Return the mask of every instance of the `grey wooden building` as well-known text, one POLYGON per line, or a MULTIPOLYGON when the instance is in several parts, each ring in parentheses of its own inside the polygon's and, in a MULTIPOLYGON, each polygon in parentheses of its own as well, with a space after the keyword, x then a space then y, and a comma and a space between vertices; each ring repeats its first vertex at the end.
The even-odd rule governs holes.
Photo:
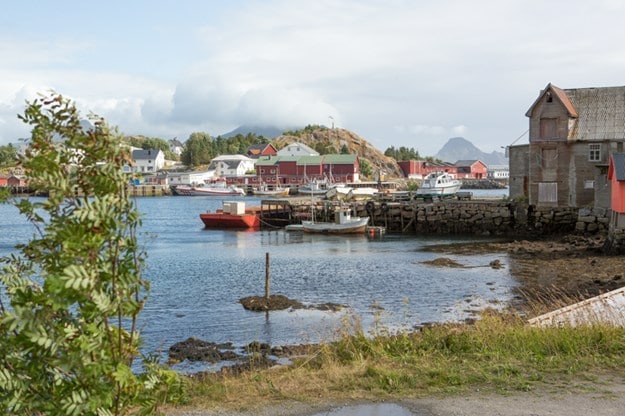
POLYGON ((607 180, 608 166, 611 152, 622 152, 625 139, 625 87, 616 87, 561 89, 549 83, 541 92, 525 114, 529 119, 529 144, 510 147, 510 197, 527 197, 529 204, 540 206, 610 208, 610 187, 607 180))

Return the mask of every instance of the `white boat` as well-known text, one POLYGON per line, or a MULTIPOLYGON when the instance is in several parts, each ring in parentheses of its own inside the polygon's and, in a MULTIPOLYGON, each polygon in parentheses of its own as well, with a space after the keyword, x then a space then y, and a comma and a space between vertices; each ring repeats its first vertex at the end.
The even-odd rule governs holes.
POLYGON ((186 196, 234 196, 238 195, 242 196, 246 195, 245 189, 232 185, 227 185, 225 180, 221 179, 222 180, 217 180, 198 186, 193 186, 179 185, 175 187, 174 191, 177 195, 186 196))
POLYGON ((441 197, 454 195, 462 186, 462 182, 454 178, 453 176, 446 172, 432 172, 425 177, 421 185, 416 192, 416 196, 427 197, 431 197, 436 196, 441 197))
POLYGON ((306 195, 313 195, 317 196, 321 195, 325 195, 329 189, 328 181, 321 181, 313 180, 304 185, 300 185, 298 188, 298 193, 306 195))
POLYGON ((335 222, 315 222, 314 220, 308 221, 302 221, 302 228, 304 232, 309 233, 347 234, 364 233, 369 221, 369 217, 352 217, 350 209, 346 208, 337 208, 335 211, 335 222))
POLYGON ((252 194, 259 196, 284 196, 289 195, 289 188, 281 187, 279 186, 272 188, 265 184, 262 184, 252 189, 252 194))
POLYGON ((338 185, 333 187, 326 191, 325 195, 327 199, 333 199, 345 201, 351 199, 353 188, 343 185, 338 185))
POLYGON ((377 188, 367 187, 354 187, 344 184, 340 184, 329 189, 326 193, 326 199, 333 199, 345 201, 366 200, 372 198, 379 192, 377 188))

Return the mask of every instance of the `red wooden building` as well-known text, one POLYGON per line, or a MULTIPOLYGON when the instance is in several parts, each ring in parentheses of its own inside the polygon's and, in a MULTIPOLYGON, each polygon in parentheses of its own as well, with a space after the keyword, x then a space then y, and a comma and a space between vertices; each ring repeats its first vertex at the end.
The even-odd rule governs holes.
POLYGON ((277 149, 271 144, 254 144, 249 146, 247 152, 247 156, 251 158, 259 158, 263 156, 275 156, 277 153, 277 149))
POLYGON ((257 180, 252 182, 262 182, 270 184, 297 185, 306 183, 312 180, 327 180, 331 182, 354 182, 359 181, 359 160, 356 155, 346 154, 332 154, 330 155, 308 156, 284 156, 262 157, 255 163, 257 180))
POLYGON ((488 169, 487 165, 479 160, 459 160, 454 164, 457 170, 456 177, 459 179, 483 179, 487 178, 487 173, 488 169))
POLYGON ((610 204, 610 208, 612 212, 612 216, 610 220, 610 228, 621 230, 625 229, 625 153, 612 153, 610 157, 608 172, 608 180, 610 183, 611 199, 610 204))
POLYGON ((455 176, 456 172, 456 166, 450 163, 444 162, 434 162, 419 160, 410 160, 408 161, 400 161, 398 163, 404 174, 407 178, 421 179, 433 172, 437 172, 441 171, 446 172, 455 176))

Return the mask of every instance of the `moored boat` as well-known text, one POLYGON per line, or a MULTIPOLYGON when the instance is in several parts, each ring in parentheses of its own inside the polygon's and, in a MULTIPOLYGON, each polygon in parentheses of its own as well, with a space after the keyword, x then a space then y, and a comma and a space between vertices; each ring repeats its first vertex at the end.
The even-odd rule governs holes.
POLYGON ((253 194, 259 196, 285 196, 289 195, 289 189, 287 186, 286 188, 278 186, 279 187, 269 188, 267 185, 263 184, 251 190, 253 194))
POLYGON ((325 195, 331 187, 326 180, 322 180, 318 181, 313 179, 306 184, 298 186, 298 193, 305 195, 318 196, 325 195))
POLYGON ((242 196, 246 195, 245 189, 232 185, 227 185, 224 179, 221 180, 216 180, 202 185, 196 186, 178 185, 172 191, 178 195, 185 196, 242 196))
POLYGON ((335 222, 317 222, 313 220, 307 221, 302 221, 302 231, 309 233, 347 234, 364 233, 369 221, 369 217, 352 217, 351 214, 350 209, 344 208, 340 208, 335 211, 335 222))
POLYGON ((200 217, 206 228, 233 229, 260 229, 260 221, 259 212, 260 208, 245 208, 245 202, 239 201, 224 201, 222 209, 219 209, 214 212, 201 213, 200 217))
POLYGON ((416 196, 421 197, 431 197, 436 196, 441 197, 454 195, 462 186, 462 182, 454 178, 453 176, 446 172, 432 172, 425 177, 421 185, 416 192, 416 196))

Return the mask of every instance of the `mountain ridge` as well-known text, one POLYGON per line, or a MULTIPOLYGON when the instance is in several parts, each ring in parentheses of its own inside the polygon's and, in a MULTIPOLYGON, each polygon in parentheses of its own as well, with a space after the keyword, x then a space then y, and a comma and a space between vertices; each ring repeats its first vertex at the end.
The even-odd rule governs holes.
POLYGON ((504 153, 495 151, 488 153, 482 151, 474 145, 468 140, 462 137, 454 137, 449 139, 445 145, 440 149, 434 157, 453 164, 459 160, 479 160, 488 165, 504 165, 508 164, 508 159, 506 158, 504 153))

